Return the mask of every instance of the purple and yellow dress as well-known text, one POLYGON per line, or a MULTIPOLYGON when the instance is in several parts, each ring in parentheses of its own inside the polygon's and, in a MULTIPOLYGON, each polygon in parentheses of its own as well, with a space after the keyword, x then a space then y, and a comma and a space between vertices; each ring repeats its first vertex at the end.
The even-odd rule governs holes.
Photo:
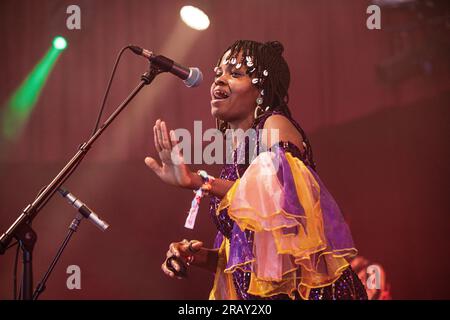
MULTIPOLYGON (((264 152, 257 153, 253 160, 249 161, 249 146, 253 144, 248 139, 235 150, 233 164, 225 164, 219 178, 236 181, 223 199, 211 197, 210 214, 218 230, 214 246, 219 249, 219 258, 213 286, 209 299, 309 299, 313 300, 350 299, 368 299, 364 287, 356 275, 351 269, 347 260, 357 253, 348 227, 336 203, 321 181, 315 170, 315 166, 308 143, 303 153, 291 142, 281 142, 264 152), (246 161, 238 162, 243 156, 246 161)), ((263 128, 265 121, 272 113, 260 118, 253 126, 257 133, 263 128)), ((308 140, 298 123, 288 117, 303 136, 303 141, 308 140)), ((253 145, 259 147, 260 135, 256 133, 253 145)))

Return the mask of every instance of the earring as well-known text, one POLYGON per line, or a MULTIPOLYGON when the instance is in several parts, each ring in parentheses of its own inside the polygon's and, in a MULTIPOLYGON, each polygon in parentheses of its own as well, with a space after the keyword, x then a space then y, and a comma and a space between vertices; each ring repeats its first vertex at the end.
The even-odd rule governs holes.
POLYGON ((264 115, 264 112, 261 106, 258 105, 255 109, 254 112, 254 119, 256 119, 262 116, 263 113, 264 115), (258 114, 259 113, 261 114, 258 114))
POLYGON ((262 115, 263 113, 264 115, 264 111, 262 107, 263 101, 263 97, 261 96, 259 96, 256 100, 257 107, 255 108, 254 115, 254 119, 256 119, 262 115))

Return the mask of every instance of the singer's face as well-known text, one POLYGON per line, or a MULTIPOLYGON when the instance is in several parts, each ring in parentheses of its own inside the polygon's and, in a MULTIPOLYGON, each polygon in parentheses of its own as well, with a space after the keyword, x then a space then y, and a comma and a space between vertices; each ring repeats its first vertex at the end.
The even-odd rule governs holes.
MULTIPOLYGON (((215 79, 211 87, 211 112, 214 117, 227 122, 238 122, 253 116, 254 110, 256 106, 256 99, 258 96, 258 91, 251 81, 253 79, 246 74, 247 68, 244 63, 238 70, 232 63, 223 64, 230 52, 226 52, 222 58, 220 65, 215 71, 215 79)), ((241 53, 236 59, 241 62, 241 53)))

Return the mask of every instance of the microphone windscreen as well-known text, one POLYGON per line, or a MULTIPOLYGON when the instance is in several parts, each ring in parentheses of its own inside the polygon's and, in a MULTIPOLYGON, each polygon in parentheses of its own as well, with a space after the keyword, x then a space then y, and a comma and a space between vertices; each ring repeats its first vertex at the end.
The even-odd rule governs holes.
POLYGON ((188 77, 184 82, 187 87, 197 87, 202 82, 203 78, 203 77, 202 73, 200 69, 195 67, 191 67, 190 69, 189 67, 190 72, 188 77))

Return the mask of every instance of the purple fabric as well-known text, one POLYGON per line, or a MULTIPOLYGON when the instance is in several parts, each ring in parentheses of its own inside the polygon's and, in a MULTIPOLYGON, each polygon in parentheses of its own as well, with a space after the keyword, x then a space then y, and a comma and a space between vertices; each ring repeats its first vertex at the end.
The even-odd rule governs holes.
POLYGON ((224 237, 222 233, 220 232, 218 232, 215 238, 215 239, 214 243, 213 248, 217 249, 220 248, 224 239, 224 237))
MULTIPOLYGON (((229 268, 236 265, 240 265, 254 259, 253 250, 253 241, 249 241, 246 234, 241 230, 237 224, 234 224, 232 232, 232 236, 230 240, 230 249, 228 262, 226 268, 229 268)), ((248 272, 252 270, 250 264, 245 264, 247 265, 241 266, 242 269, 248 272)))
POLYGON ((309 168, 318 183, 320 187, 320 202, 323 215, 324 229, 327 242, 332 250, 338 250, 354 248, 354 243, 348 226, 344 219, 339 207, 315 171, 309 168))
POLYGON ((297 192, 295 186, 294 178, 288 162, 287 161, 284 151, 277 147, 276 150, 271 150, 275 152, 276 157, 280 162, 278 169, 277 176, 279 180, 282 187, 284 196, 282 200, 282 207, 284 211, 291 214, 296 216, 305 218, 305 212, 298 198, 297 192))
MULTIPOLYGON (((299 200, 296 189, 293 175, 288 162, 286 158, 284 150, 280 146, 272 147, 272 151, 275 152, 276 158, 279 162, 277 176, 282 187, 284 196, 282 200, 282 209, 286 212, 294 215, 299 223, 303 226, 305 233, 307 233, 306 224, 307 223, 304 209, 299 200)), ((298 234, 298 227, 291 227, 289 228, 283 228, 282 230, 283 234, 298 234)))

